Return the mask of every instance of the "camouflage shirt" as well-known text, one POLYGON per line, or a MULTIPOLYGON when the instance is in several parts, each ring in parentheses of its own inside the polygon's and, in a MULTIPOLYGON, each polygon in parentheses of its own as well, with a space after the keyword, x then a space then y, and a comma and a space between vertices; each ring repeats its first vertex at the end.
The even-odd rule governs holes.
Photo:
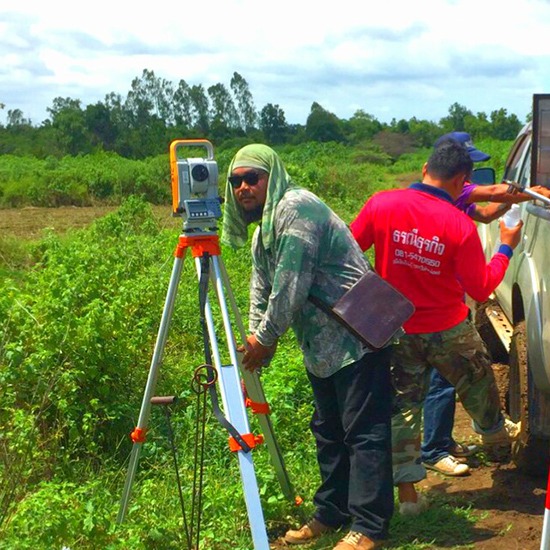
POLYGON ((345 223, 313 193, 300 188, 288 188, 276 206, 273 228, 273 240, 270 248, 266 249, 263 244, 261 226, 256 227, 252 243, 253 269, 251 282, 249 323, 259 342, 267 346, 271 345, 292 326, 303 353, 306 368, 314 375, 322 378, 330 376, 343 367, 357 360, 370 350, 364 346, 344 328, 307 299, 311 293, 331 305, 339 299, 361 276, 370 266, 345 223))

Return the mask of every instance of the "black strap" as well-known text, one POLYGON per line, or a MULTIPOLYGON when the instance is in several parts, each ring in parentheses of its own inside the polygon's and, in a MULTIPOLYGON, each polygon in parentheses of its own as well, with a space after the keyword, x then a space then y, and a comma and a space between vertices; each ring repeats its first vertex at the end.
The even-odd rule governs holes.
POLYGON ((333 318, 335 318, 334 314, 331 307, 325 302, 318 297, 311 294, 307 296, 309 301, 310 301, 320 309, 322 310, 328 315, 333 318))

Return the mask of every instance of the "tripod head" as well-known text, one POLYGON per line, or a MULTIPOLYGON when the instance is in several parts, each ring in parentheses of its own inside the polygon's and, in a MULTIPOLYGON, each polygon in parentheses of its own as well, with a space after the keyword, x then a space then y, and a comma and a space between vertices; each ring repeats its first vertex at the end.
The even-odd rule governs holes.
POLYGON ((213 146, 208 140, 202 139, 190 140, 178 139, 172 141, 170 145, 170 163, 172 194, 172 214, 176 217, 182 217, 184 221, 183 226, 184 232, 196 234, 205 232, 209 233, 217 231, 216 220, 222 217, 221 206, 221 198, 218 192, 218 168, 214 156, 213 146), (206 157, 183 158, 180 151, 186 147, 202 147, 206 153, 206 157))

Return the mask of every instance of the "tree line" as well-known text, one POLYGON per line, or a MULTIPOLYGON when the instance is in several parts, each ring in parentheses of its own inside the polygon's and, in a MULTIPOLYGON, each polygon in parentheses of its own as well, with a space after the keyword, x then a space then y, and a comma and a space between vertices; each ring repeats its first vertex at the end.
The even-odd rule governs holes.
POLYGON ((446 116, 437 122, 412 118, 382 123, 363 109, 357 110, 350 119, 341 119, 314 101, 305 124, 288 124, 281 105, 269 103, 257 110, 247 81, 235 71, 228 86, 220 82, 207 88, 201 84, 190 85, 183 79, 177 84, 156 76, 153 70, 144 69, 141 76, 134 78, 126 97, 113 92, 106 95, 104 101, 84 106, 80 99, 56 97, 48 109, 48 118, 38 125, 33 124, 20 109, 7 110, 6 124, 0 124, 0 154, 31 155, 39 158, 73 156, 101 151, 112 152, 127 158, 141 159, 166 152, 169 142, 177 138, 206 138, 218 147, 225 144, 236 145, 253 141, 274 145, 295 144, 306 142, 335 142, 353 145, 376 140, 387 153, 397 155, 419 147, 430 147, 441 134, 455 130, 469 132, 474 139, 491 138, 502 140, 513 140, 523 124, 515 114, 509 114, 503 107, 488 114, 481 112, 476 113, 457 103, 451 105, 446 116))

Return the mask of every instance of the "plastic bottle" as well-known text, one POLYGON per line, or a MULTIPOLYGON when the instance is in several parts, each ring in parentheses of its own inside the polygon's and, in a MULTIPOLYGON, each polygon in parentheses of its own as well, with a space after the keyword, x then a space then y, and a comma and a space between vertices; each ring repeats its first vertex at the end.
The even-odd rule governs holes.
POLYGON ((512 204, 510 209, 504 214, 502 218, 506 227, 511 228, 515 227, 519 222, 521 218, 521 213, 520 208, 518 204, 512 204))
MULTIPOLYGON (((502 216, 502 220, 507 228, 513 228, 518 224, 521 219, 521 212, 519 204, 512 204, 510 209, 502 216)), ((493 254, 497 253, 501 243, 500 236, 496 239, 493 254)))

